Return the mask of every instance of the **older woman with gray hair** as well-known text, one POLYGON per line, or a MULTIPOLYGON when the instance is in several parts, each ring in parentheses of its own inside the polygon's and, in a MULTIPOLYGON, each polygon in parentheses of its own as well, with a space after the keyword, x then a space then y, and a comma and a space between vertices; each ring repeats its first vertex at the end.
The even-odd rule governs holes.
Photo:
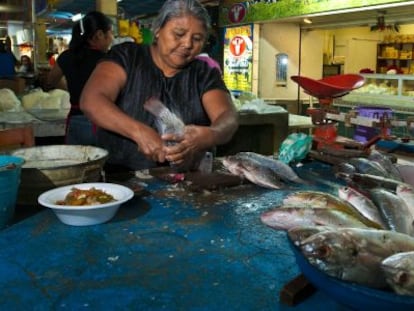
POLYGON ((142 45, 130 42, 123 43, 113 47, 107 57, 98 64, 84 88, 80 103, 81 110, 98 126, 98 144, 109 151, 108 164, 120 165, 133 170, 143 169, 172 163, 178 167, 186 167, 198 159, 200 154, 230 140, 238 127, 238 115, 219 70, 210 67, 203 61, 195 59, 205 44, 210 26, 210 18, 206 9, 197 0, 166 0, 153 23, 153 42, 149 45, 142 45), (144 108, 144 104, 150 99, 155 99, 181 118, 184 124, 182 133, 158 133, 157 128, 157 118, 144 108))

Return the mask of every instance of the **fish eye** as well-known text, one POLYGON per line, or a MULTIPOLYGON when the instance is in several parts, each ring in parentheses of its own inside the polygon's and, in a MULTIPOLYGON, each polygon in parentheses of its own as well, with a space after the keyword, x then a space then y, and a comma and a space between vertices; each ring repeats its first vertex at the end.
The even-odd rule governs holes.
POLYGON ((407 284, 407 282, 408 282, 410 278, 408 274, 409 273, 403 272, 398 273, 395 277, 395 280, 397 284, 404 285, 402 284, 407 284))
POLYGON ((314 254, 315 252, 316 257, 321 258, 325 258, 330 256, 331 252, 331 250, 329 246, 322 246, 318 248, 316 248, 314 254))

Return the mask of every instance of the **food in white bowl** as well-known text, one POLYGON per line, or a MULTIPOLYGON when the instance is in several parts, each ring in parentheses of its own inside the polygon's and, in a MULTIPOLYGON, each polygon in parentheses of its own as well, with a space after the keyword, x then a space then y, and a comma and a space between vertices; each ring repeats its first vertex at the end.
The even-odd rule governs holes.
POLYGON ((83 183, 65 186, 57 188, 44 192, 38 197, 38 201, 41 205, 52 209, 60 221, 65 224, 75 226, 83 226, 94 225, 104 223, 113 218, 121 205, 129 200, 133 197, 134 193, 131 189, 118 184, 98 182, 96 183, 83 183), (79 194, 83 197, 89 195, 94 200, 73 200, 73 193, 79 194), (92 194, 96 195, 97 193, 105 196, 105 203, 100 203, 92 194))

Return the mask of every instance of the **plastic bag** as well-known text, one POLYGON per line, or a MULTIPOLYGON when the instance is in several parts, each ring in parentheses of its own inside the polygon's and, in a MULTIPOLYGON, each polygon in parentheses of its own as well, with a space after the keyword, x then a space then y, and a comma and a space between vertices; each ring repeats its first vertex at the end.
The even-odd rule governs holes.
POLYGON ((312 137, 306 134, 302 133, 293 133, 288 136, 282 143, 280 147, 279 152, 278 159, 283 162, 287 164, 291 162, 297 162, 303 160, 307 155, 311 149, 312 145, 312 137))
POLYGON ((13 90, 7 88, 4 88, 0 89, 0 111, 3 112, 18 112, 23 110, 20 100, 18 99, 13 90))

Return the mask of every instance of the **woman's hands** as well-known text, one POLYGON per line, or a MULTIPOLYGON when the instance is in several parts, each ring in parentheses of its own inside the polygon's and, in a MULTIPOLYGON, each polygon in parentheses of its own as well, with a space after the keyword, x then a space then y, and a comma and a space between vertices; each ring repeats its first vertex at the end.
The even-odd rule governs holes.
POLYGON ((165 157, 166 160, 175 165, 192 164, 199 159, 200 152, 207 149, 213 145, 213 135, 212 131, 209 127, 201 126, 189 125, 184 127, 184 133, 181 137, 173 134, 164 134, 161 138, 165 143, 164 147, 165 157), (171 144, 171 142, 175 142, 175 144, 171 144))
POLYGON ((166 158, 166 152, 164 149, 164 142, 161 138, 158 132, 151 128, 143 124, 141 124, 140 130, 138 130, 134 139, 138 146, 139 151, 147 158, 155 162, 161 162, 159 163, 165 162, 166 158))

